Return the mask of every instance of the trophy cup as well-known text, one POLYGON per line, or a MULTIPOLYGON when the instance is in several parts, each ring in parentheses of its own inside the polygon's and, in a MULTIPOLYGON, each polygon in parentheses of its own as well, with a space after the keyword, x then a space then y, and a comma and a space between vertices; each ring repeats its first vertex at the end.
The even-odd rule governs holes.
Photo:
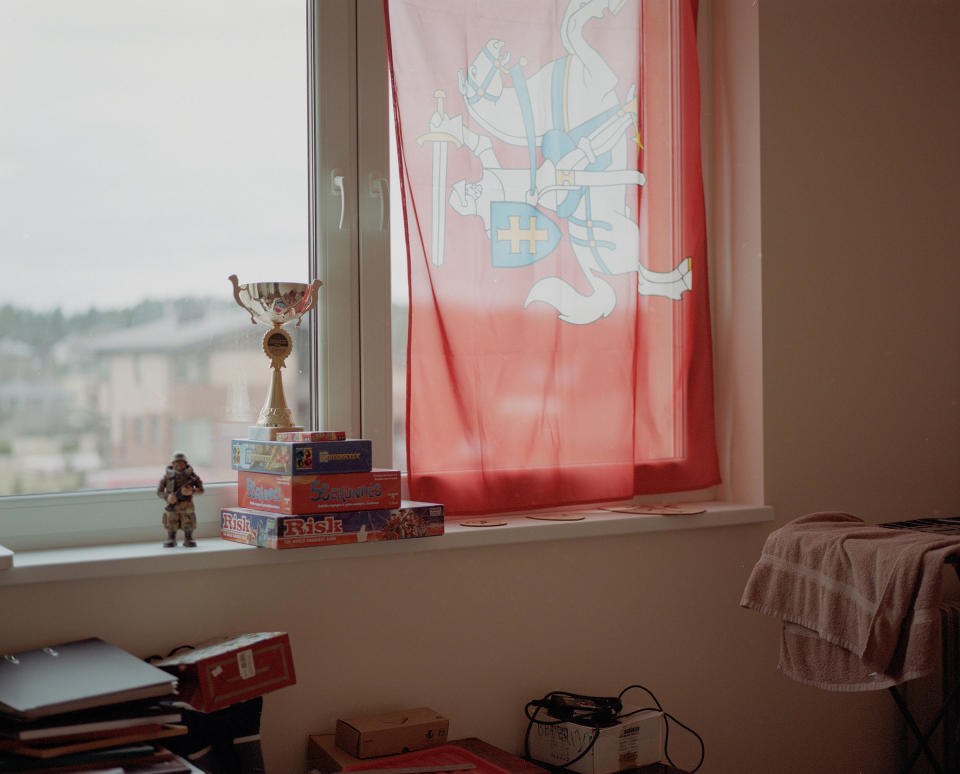
POLYGON ((261 282, 240 285, 236 274, 227 278, 232 282, 234 297, 237 303, 250 314, 252 324, 260 322, 271 327, 262 338, 263 350, 271 362, 272 378, 266 400, 255 425, 249 428, 249 438, 255 440, 275 440, 278 432, 302 431, 303 427, 294 425, 291 411, 286 403, 280 370, 292 350, 292 338, 281 326, 295 318, 299 327, 303 315, 316 306, 318 290, 323 283, 317 279, 310 283, 261 282))

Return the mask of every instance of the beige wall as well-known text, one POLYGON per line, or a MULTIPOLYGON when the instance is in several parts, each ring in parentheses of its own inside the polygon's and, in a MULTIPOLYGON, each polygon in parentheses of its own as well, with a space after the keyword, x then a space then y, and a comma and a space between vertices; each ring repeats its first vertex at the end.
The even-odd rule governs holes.
POLYGON ((821 0, 814 2, 768 2, 761 7, 761 71, 765 397, 767 494, 784 516, 829 505, 881 520, 919 511, 942 509, 956 512, 960 503, 960 306, 954 294, 960 280, 957 244, 960 107, 960 3, 821 0))
MULTIPOLYGON (((654 690, 669 711, 702 733, 707 743, 705 774, 892 772, 901 732, 887 694, 832 694, 796 685, 776 674, 777 624, 738 607, 740 592, 771 524, 757 526, 495 547, 187 574, 0 589, 0 651, 97 634, 144 655, 229 632, 280 629, 291 634, 299 683, 265 699, 264 742, 271 774, 300 772, 307 733, 330 730, 337 715, 426 704, 450 716, 454 735, 477 735, 514 751, 520 747, 524 702, 553 688, 609 694, 637 681, 654 690)), ((760 57, 763 273, 763 488, 781 523, 811 510, 841 508, 875 521, 933 511, 960 513, 960 354, 958 350, 960 266, 955 256, 960 82, 960 3, 930 0, 765 0, 760 9, 760 57)), ((745 492, 756 486, 760 462, 754 457, 752 473, 734 465, 745 492)), ((753 0, 728 0, 716 8, 752 14, 753 0)), ((723 357, 743 357, 738 351, 717 342, 723 357)), ((749 414, 740 394, 723 398, 749 414)))
MULTIPOLYGON (((937 512, 960 514, 960 305, 953 296, 960 282, 956 245, 957 178, 960 171, 957 137, 960 126, 960 3, 887 0, 769 0, 760 6, 760 88, 762 188, 764 415, 765 496, 782 521, 816 510, 841 509, 875 522, 937 512)), ((774 678, 758 689, 747 712, 756 718, 749 732, 769 760, 781 756, 793 762, 768 768, 754 763, 748 771, 893 772, 889 747, 899 736, 892 701, 883 693, 859 696, 827 695, 774 678)), ((762 672, 770 666, 771 632, 758 628, 755 643, 744 653, 762 672)), ((767 623, 739 616, 742 626, 764 627, 767 623)))

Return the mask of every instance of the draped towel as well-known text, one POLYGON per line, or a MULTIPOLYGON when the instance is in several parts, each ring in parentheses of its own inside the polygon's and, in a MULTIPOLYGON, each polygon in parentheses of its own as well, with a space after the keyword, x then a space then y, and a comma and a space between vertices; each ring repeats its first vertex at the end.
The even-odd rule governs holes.
POLYGON ((740 605, 783 620, 778 670, 799 682, 830 690, 843 691, 877 690, 932 673, 937 663, 939 622, 938 608, 942 586, 943 563, 948 556, 960 554, 960 537, 890 529, 866 523, 854 515, 825 511, 801 517, 770 534, 748 580, 740 605))

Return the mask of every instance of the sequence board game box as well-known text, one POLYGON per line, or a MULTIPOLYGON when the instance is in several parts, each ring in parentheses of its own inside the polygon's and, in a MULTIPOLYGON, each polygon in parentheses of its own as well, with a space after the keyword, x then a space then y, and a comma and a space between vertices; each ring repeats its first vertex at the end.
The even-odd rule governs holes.
POLYGON ((355 439, 336 441, 304 442, 294 441, 258 441, 246 439, 233 439, 231 449, 232 469, 239 470, 290 475, 357 472, 371 471, 372 465, 372 444, 371 440, 355 439))
POLYGON ((396 470, 375 469, 367 472, 297 475, 293 476, 243 471, 238 472, 238 507, 264 511, 295 515, 339 511, 400 508, 400 472, 396 470))
POLYGON ((307 515, 283 515, 242 508, 225 508, 221 510, 221 537, 227 540, 273 549, 282 549, 417 538, 443 535, 444 529, 443 506, 439 504, 403 501, 400 508, 311 514, 307 515))

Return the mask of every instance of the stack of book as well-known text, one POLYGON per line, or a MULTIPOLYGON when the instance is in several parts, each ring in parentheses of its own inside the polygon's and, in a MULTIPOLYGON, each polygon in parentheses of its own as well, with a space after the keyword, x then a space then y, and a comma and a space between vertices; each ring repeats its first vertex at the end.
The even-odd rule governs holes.
POLYGON ((275 440, 236 439, 232 441, 232 467, 238 471, 238 507, 221 509, 221 536, 225 539, 268 548, 279 549, 436 536, 443 534, 443 508, 442 504, 401 501, 400 471, 372 468, 372 442, 365 439, 347 439, 343 431, 279 432, 275 440))
POLYGON ((25 772, 58 774, 77 771, 102 770, 141 774, 193 772, 198 770, 164 747, 163 740, 188 733, 174 704, 178 680, 170 674, 101 639, 91 638, 0 657, 0 772, 25 772))

